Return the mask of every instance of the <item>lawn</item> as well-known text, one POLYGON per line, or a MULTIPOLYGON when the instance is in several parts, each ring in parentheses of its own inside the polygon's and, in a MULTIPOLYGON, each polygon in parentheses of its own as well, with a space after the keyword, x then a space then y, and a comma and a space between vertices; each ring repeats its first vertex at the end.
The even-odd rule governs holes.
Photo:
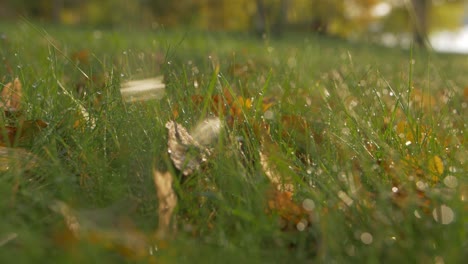
POLYGON ((102 30, 38 25, 23 21, 0 25, 0 88, 22 86, 16 107, 3 96, 0 161, 0 263, 98 263, 113 262, 190 263, 309 263, 459 263, 468 258, 466 199, 468 194, 467 162, 468 56, 440 54, 421 49, 401 50, 307 34, 286 34, 280 39, 259 39, 247 34, 177 30, 102 30), (194 135, 197 125, 208 120, 220 121, 220 129, 215 136, 205 135, 209 144, 179 154, 186 159, 194 156, 195 168, 186 174, 176 163, 168 150, 168 141, 174 140, 166 125, 175 120, 176 135, 185 128, 194 135), (151 100, 124 102, 120 92, 123 82, 163 76, 165 85, 164 96, 151 100), (177 202, 168 226, 161 227, 158 193, 154 181, 155 175, 170 175, 177 202))

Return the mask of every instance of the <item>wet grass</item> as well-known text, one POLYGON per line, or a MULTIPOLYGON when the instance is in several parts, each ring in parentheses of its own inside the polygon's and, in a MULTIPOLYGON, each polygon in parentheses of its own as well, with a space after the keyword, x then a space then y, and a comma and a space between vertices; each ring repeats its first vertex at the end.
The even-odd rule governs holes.
POLYGON ((15 143, 39 157, 38 165, 31 169, 15 166, 0 171, 0 259, 4 262, 88 262, 159 261, 172 263, 227 262, 267 263, 304 262, 346 263, 350 262, 459 263, 467 257, 466 227, 467 163, 466 140, 468 57, 459 55, 440 55, 416 49, 409 51, 393 50, 362 43, 352 43, 310 35, 288 35, 281 39, 257 39, 249 35, 182 31, 131 31, 93 30, 45 27, 21 22, 1 25, 0 73, 2 85, 18 77, 23 85, 23 119, 42 120, 49 124, 28 141, 15 143), (226 125, 206 166, 189 177, 180 176, 168 159, 166 121, 174 119, 188 129, 213 114, 220 114, 226 125), (117 235, 137 233, 151 239, 157 227, 157 199, 152 173, 154 165, 161 170, 169 169, 177 179, 175 187, 178 198, 175 220, 178 232, 169 239, 154 242, 158 248, 151 256, 133 256, 105 237, 106 232, 117 235), (293 199, 299 206, 305 201, 313 201, 312 221, 305 231, 280 229, 277 215, 267 212, 269 183, 260 162, 259 151, 268 156, 278 174, 289 179, 295 189, 293 199), (164 75, 167 95, 161 100, 132 104, 123 103, 119 91, 121 81, 164 75), (76 211, 82 230, 88 228, 91 234, 75 240, 61 214, 51 209, 57 200, 63 201, 76 211), (236 113, 233 102, 221 111, 211 108, 215 97, 228 101, 230 96, 251 99, 252 106, 246 104, 236 113), (77 102, 86 108, 95 123, 95 127, 82 118, 77 102), (73 95, 73 99, 60 88, 58 81, 73 95), (243 153, 238 150, 238 139, 243 141, 243 153))

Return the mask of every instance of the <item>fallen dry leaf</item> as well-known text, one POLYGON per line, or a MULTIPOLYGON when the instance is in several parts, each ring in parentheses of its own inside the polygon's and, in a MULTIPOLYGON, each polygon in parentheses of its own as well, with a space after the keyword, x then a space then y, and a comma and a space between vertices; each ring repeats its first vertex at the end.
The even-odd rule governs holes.
POLYGON ((158 213, 159 220, 156 235, 158 239, 162 239, 167 237, 171 232, 171 219, 175 208, 177 204, 177 197, 174 191, 172 186, 173 178, 169 171, 163 172, 153 169, 153 177, 157 194, 159 204, 158 213))
POLYGON ((16 233, 7 233, 6 235, 0 236, 0 247, 1 247, 12 241, 18 237, 18 234, 16 233))
POLYGON ((271 182, 275 185, 277 190, 280 191, 285 191, 293 193, 294 191, 294 186, 291 182, 290 184, 285 177, 282 177, 276 169, 271 163, 268 157, 263 151, 259 151, 260 161, 260 163, 265 174, 271 182))
POLYGON ((18 126, 10 126, 8 125, 3 128, 0 128, 0 146, 21 146, 25 144, 30 140, 42 129, 48 126, 46 122, 42 120, 28 120, 24 121, 20 120, 18 126))
MULTIPOLYGON (((76 99, 65 87, 59 80, 57 80, 57 84, 64 94, 68 96, 75 104, 79 111, 82 117, 89 128, 94 129, 96 126, 96 122, 95 118, 92 117, 83 105, 83 104, 76 99)), ((74 126, 75 128, 80 126, 81 122, 77 121, 74 126)))
POLYGON ((0 108, 2 108, 6 111, 11 112, 17 112, 21 110, 22 90, 22 85, 19 79, 15 77, 15 80, 6 84, 0 94, 0 108))
POLYGON ((110 228, 94 221, 90 218, 87 218, 85 214, 73 209, 67 203, 60 201, 54 201, 50 207, 53 211, 61 215, 64 219, 67 231, 62 234, 56 234, 55 237, 62 246, 67 246, 62 243, 65 239, 68 243, 76 241, 85 241, 105 248, 117 252, 123 256, 130 259, 139 259, 149 257, 150 253, 149 249, 151 248, 150 244, 146 236, 142 233, 128 225, 115 228, 110 228))
POLYGON ((291 192, 285 191, 272 190, 268 195, 268 211, 276 213, 281 219, 280 224, 282 230, 287 231, 302 231, 308 227, 312 224, 312 212, 314 208, 308 207, 306 202, 301 206, 294 202, 292 198, 293 194, 291 192))
POLYGON ((25 171, 30 170, 38 166, 39 158, 33 154, 23 149, 19 148, 11 148, 0 146, 0 172, 5 172, 9 171, 13 169, 19 169, 25 171))
POLYGON ((75 62, 82 64, 86 64, 85 65, 89 64, 90 51, 87 49, 83 49, 78 51, 77 51, 72 54, 71 59, 75 62))
POLYGON ((190 175, 195 171, 200 168, 201 164, 206 161, 211 152, 205 145, 212 142, 214 136, 220 133, 215 130, 220 129, 220 124, 216 125, 213 125, 213 121, 206 122, 204 126, 203 124, 195 131, 192 133, 199 138, 196 139, 181 125, 173 121, 166 122, 166 127, 168 130, 168 152, 175 167, 179 170, 186 176, 190 175), (198 130, 203 131, 210 131, 211 136, 202 135, 198 130), (203 141, 201 143, 197 140, 203 141))

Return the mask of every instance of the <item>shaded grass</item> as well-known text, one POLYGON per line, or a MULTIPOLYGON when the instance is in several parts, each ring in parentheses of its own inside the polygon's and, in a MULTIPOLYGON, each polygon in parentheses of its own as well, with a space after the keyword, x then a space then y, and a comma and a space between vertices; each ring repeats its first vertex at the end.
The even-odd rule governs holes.
MULTIPOLYGON (((39 262, 52 258, 60 262, 123 261, 122 256, 100 243, 85 240, 67 244, 64 220, 49 208, 54 200, 62 200, 79 210, 97 209, 90 214, 94 218, 128 219, 139 230, 150 236, 157 226, 157 201, 152 178, 151 167, 174 170, 167 156, 166 121, 173 119, 189 128, 212 114, 212 99, 215 94, 227 101, 224 91, 253 100, 253 107, 243 108, 239 118, 226 111, 223 117, 234 122, 222 134, 207 167, 175 185, 179 200, 176 214, 178 231, 174 239, 160 246, 155 259, 170 262, 302 262, 307 261, 334 262, 436 262, 441 258, 447 263, 460 263, 466 253, 466 128, 467 101, 466 92, 468 61, 465 56, 440 55, 417 50, 412 52, 387 49, 363 43, 348 43, 316 36, 291 35, 287 38, 259 40, 246 35, 196 32, 106 31, 38 27, 27 22, 2 26, 1 72, 3 84, 19 76, 25 91, 25 115, 27 119, 42 119, 50 124, 26 147, 42 158, 40 166, 32 171, 4 170, 0 179, 0 210, 6 213, 0 224, 0 238, 9 233, 18 234, 17 238, 0 247, 0 258, 6 261, 39 262), (258 149, 267 153, 281 175, 290 177, 296 188, 295 199, 299 204, 307 198, 315 202, 312 227, 305 232, 281 232, 276 217, 264 213, 269 183, 258 161, 258 149), (119 89, 121 81, 155 76, 164 74, 167 94, 163 100, 141 104, 125 104, 120 100, 119 89), (57 80, 64 84, 97 122, 93 129, 81 119, 76 104, 59 89, 57 80), (432 212, 443 204, 454 212, 455 219, 445 226, 437 222, 432 212), (440 174, 432 165, 435 155, 443 161, 444 170, 440 174), (267 117, 261 105, 266 97, 274 102, 267 117), (237 150, 236 138, 243 139, 247 161, 237 150), (444 181, 449 176, 453 176, 459 184, 449 187, 444 181), (87 50, 86 60, 74 57, 74 52, 87 50), (201 95, 201 103, 192 100, 201 95), (364 238, 373 237, 370 243, 364 238)), ((113 225, 113 221, 103 220, 102 229, 113 225)))

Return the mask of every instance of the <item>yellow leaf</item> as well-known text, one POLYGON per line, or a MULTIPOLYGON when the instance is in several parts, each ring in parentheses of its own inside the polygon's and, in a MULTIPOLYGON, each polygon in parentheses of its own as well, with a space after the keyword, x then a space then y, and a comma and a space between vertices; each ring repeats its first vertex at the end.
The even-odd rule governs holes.
POLYGON ((443 174, 444 170, 444 167, 442 159, 438 156, 433 156, 429 161, 429 170, 434 174, 439 175, 443 174))

